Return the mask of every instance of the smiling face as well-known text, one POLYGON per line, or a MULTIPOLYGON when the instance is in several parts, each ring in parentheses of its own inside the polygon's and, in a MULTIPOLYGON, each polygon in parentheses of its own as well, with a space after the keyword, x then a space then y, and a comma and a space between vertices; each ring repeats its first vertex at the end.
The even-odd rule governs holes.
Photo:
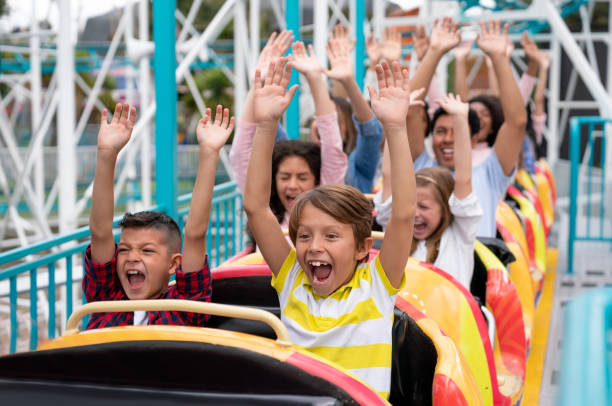
POLYGON ((292 206, 299 194, 312 189, 316 186, 316 179, 305 159, 296 155, 285 157, 279 164, 275 179, 277 193, 280 200, 286 211, 290 212, 292 206))
POLYGON ((418 240, 425 240, 431 236, 438 228, 442 220, 442 207, 436 198, 435 191, 429 186, 419 186, 416 188, 417 208, 415 216, 414 231, 414 238, 418 240))
POLYGON ((160 230, 153 228, 123 228, 117 250, 117 273, 123 289, 130 300, 156 299, 167 288, 170 276, 174 273, 181 260, 181 254, 171 254, 168 249, 166 235, 160 230))
POLYGON ((305 272, 316 294, 327 297, 351 279, 356 268, 358 260, 364 258, 369 251, 368 239, 360 247, 356 246, 353 228, 350 224, 342 223, 308 202, 302 210, 297 230, 295 247, 298 261, 305 272))
POLYGON ((479 132, 474 136, 477 137, 477 142, 486 142, 487 139, 492 130, 492 120, 491 113, 487 107, 482 103, 477 101, 470 103, 470 108, 474 110, 478 116, 480 124, 480 128, 479 132))
POLYGON ((445 114, 438 117, 435 123, 433 131, 433 147, 437 162, 450 170, 454 170, 454 143, 453 120, 451 116, 445 114))

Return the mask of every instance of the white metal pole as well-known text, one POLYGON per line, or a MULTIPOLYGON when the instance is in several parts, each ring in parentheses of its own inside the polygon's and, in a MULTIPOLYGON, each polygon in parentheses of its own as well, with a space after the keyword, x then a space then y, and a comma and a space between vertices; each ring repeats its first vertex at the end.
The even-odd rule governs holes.
POLYGON ((385 9, 386 1, 381 0, 377 0, 372 2, 373 12, 373 29, 374 37, 382 40, 383 21, 385 17, 385 9))
MULTIPOLYGON (((148 121, 143 123, 141 138, 141 189, 143 206, 146 208, 150 207, 152 202, 151 195, 151 157, 150 151, 151 145, 150 126, 148 121)), ((139 62, 140 115, 142 113, 144 106, 148 106, 150 102, 150 61, 148 56, 143 56, 139 62)), ((139 4, 139 40, 144 41, 149 41, 149 23, 148 6, 149 0, 141 0, 139 4)))
POLYGON ((559 129, 559 109, 561 70, 561 50, 558 37, 553 37, 551 43, 551 73, 549 83, 549 100, 548 109, 549 113, 548 122, 548 155, 547 160, 553 169, 559 157, 559 141, 561 137, 558 133, 559 129))
POLYGON ((246 18, 245 5, 243 0, 237 0, 234 6, 234 87, 235 91, 234 106, 234 115, 240 116, 247 93, 246 76, 246 68, 245 64, 246 56, 246 44, 244 40, 244 36, 239 34, 244 28, 244 22, 246 22, 246 18))
MULTIPOLYGON (((136 206, 134 195, 134 184, 136 176, 136 170, 135 163, 132 163, 128 169, 129 173, 129 181, 127 187, 127 193, 128 197, 127 204, 127 211, 132 212, 143 209, 136 206)), ((131 107, 134 102, 134 80, 135 74, 133 65, 131 59, 128 58, 128 62, 126 66, 126 89, 125 100, 131 107)), ((133 21, 133 9, 134 5, 131 0, 129 0, 125 7, 125 17, 126 21, 125 30, 125 43, 134 39, 133 21)))
MULTIPOLYGON (((31 111, 31 132, 32 138, 39 128, 41 117, 41 70, 40 47, 40 39, 35 0, 32 0, 30 48, 31 111)), ((44 205, 44 157, 42 145, 37 149, 36 154, 33 183, 36 195, 41 207, 44 205)))
POLYGON ((313 14, 314 12, 314 43, 313 47, 317 59, 322 66, 327 66, 327 60, 325 46, 327 39, 328 7, 327 0, 315 0, 313 14))
POLYGON ((60 20, 57 45, 58 53, 57 61, 58 79, 58 91, 63 101, 59 104, 57 121, 58 129, 58 152, 57 156, 58 174, 60 181, 58 198, 59 206, 59 231, 62 235, 76 228, 76 220, 74 210, 76 199, 76 146, 73 135, 75 124, 74 51, 71 36, 71 19, 70 0, 58 0, 60 20))
POLYGON ((249 65, 255 67, 258 59, 260 48, 260 0, 250 0, 249 4, 250 8, 249 13, 249 21, 251 49, 250 61, 249 65))

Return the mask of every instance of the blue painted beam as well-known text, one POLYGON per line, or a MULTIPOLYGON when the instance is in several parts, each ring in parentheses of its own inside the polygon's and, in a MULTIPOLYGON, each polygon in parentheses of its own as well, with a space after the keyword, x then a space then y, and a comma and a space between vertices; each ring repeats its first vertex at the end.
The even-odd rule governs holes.
POLYGON ((365 18, 365 0, 356 0, 355 15, 356 21, 355 28, 355 77, 359 88, 363 91, 365 71, 365 41, 363 25, 365 18))
POLYGON ((156 152, 155 167, 156 188, 155 193, 156 204, 166 207, 165 213, 177 221, 177 207, 176 198, 178 194, 177 169, 177 99, 175 70, 176 66, 175 44, 176 40, 175 29, 175 18, 176 0, 153 0, 153 35, 155 46, 153 63, 154 71, 156 111, 155 116, 155 148, 156 152))
MULTIPOLYGON (((300 16, 301 0, 285 0, 285 8, 286 28, 293 31, 294 41, 300 41, 300 25, 301 21, 300 16)), ((299 139, 300 123, 300 115, 299 100, 300 92, 299 88, 286 112, 286 128, 289 138, 294 139, 299 139)), ((299 75, 297 71, 293 70, 289 87, 295 84, 299 84, 299 75)))

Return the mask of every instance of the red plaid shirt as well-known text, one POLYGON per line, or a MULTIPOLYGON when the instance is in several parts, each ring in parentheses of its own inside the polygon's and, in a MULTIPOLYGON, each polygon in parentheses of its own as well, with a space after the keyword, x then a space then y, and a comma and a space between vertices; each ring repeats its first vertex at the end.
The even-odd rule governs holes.
MULTIPOLYGON (((116 252, 111 261, 103 264, 91 260, 91 245, 85 252, 85 266, 86 270, 82 285, 87 302, 118 300, 129 300, 122 287, 116 271, 116 252)), ((200 271, 185 273, 178 267, 175 274, 176 284, 162 292, 158 299, 183 299, 210 302, 212 294, 210 270, 208 264, 208 257, 206 257, 204 266, 200 271)), ((148 324, 204 326, 209 316, 201 314, 173 311, 147 311, 148 324)), ((122 313, 98 313, 92 314, 86 329, 90 329, 128 325, 133 325, 134 317, 134 312, 124 312, 122 313)))

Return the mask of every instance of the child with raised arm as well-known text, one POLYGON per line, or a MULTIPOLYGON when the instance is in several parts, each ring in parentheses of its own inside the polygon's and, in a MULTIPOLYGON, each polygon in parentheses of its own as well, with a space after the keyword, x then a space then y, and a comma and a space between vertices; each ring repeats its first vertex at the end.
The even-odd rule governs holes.
POLYGON ((404 271, 410 247, 415 209, 415 183, 412 162, 404 158, 411 154, 406 137, 405 118, 410 102, 407 71, 401 71, 397 62, 392 69, 385 63, 377 68, 380 94, 372 90, 372 108, 382 124, 391 153, 393 197, 396 201, 379 255, 368 263, 368 256, 372 241, 370 234, 372 219, 370 202, 352 186, 329 185, 316 188, 300 196, 294 205, 291 213, 289 233, 295 248, 285 239, 281 229, 269 207, 270 162, 276 125, 296 90, 295 86, 287 91, 291 67, 281 60, 272 65, 264 86, 259 82, 260 72, 256 71, 255 110, 257 129, 246 184, 244 206, 254 235, 263 255, 273 274, 272 285, 278 292, 281 309, 281 319, 288 329, 292 342, 337 363, 361 378, 386 399, 390 391, 392 330, 395 297, 404 282, 404 271))
MULTIPOLYGON (((107 122, 107 111, 103 110, 98 140, 97 160, 94 182, 90 220, 91 242, 85 254, 86 272, 83 281, 83 290, 88 302, 116 300, 161 299, 186 299, 210 302, 211 294, 210 272, 205 251, 206 239, 214 182, 214 176, 220 148, 224 145, 234 127, 234 119, 229 120, 229 110, 218 106, 213 124, 210 108, 198 124, 197 136, 200 147, 198 168, 188 217, 185 227, 183 254, 181 254, 181 232, 173 219, 162 213, 148 211, 125 214, 120 224, 122 231, 118 245, 114 239, 112 228, 114 209, 113 186, 115 164, 119 152, 129 141, 136 118, 136 109, 126 104, 117 104, 111 123, 107 122), (176 285, 168 287, 171 274, 176 274, 176 285)), ((206 315, 172 311, 101 313, 93 314, 86 329, 128 325, 169 324, 203 326, 207 319, 206 315)))

